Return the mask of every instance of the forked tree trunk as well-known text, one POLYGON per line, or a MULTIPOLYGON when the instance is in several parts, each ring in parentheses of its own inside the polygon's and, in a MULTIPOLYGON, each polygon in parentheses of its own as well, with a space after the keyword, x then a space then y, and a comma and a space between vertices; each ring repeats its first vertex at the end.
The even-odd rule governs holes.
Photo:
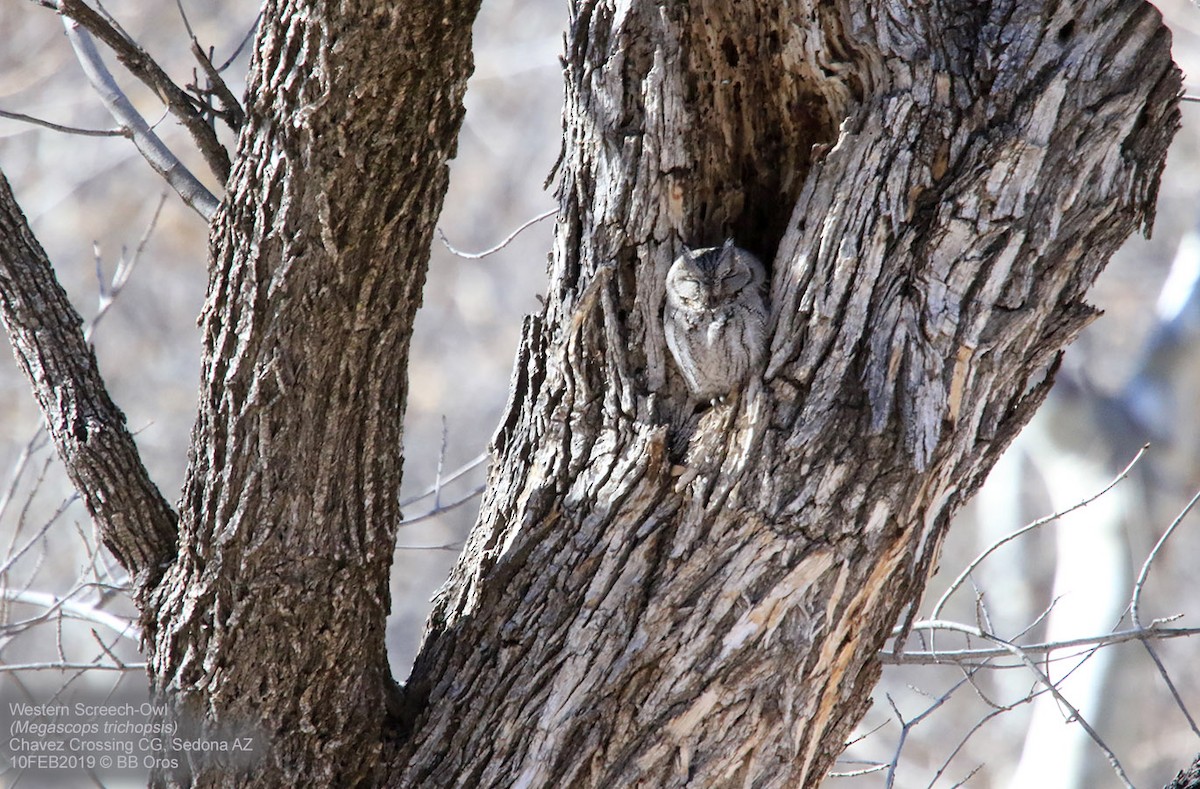
POLYGON ((1047 393, 1059 352, 1094 315, 1083 294, 1116 247, 1136 227, 1148 228, 1167 145, 1178 123, 1179 78, 1158 13, 1142 0, 876 2, 573 0, 565 61, 567 95, 558 228, 544 313, 527 321, 480 520, 434 611, 412 678, 398 694, 387 673, 383 636, 396 525, 407 348, 459 121, 476 0, 319 3, 268 1, 248 88, 247 121, 212 238, 212 278, 204 315, 204 382, 175 546, 172 516, 145 481, 112 403, 57 387, 56 374, 98 388, 81 350, 58 354, 72 321, 38 312, 47 289, 15 287, 22 272, 50 270, 5 189, 0 194, 0 246, 4 315, 62 454, 74 473, 107 542, 139 579, 153 686, 208 732, 255 730, 263 758, 237 778, 217 760, 198 761, 159 782, 209 786, 817 786, 865 708, 880 667, 874 654, 923 589, 949 520, 1047 393), (771 353, 744 391, 694 413, 661 331, 664 275, 682 245, 712 245, 731 236, 771 266, 771 353))
POLYGON ((817 786, 863 712, 880 669, 875 655, 907 607, 911 611, 934 564, 946 525, 1047 392, 1060 351, 1095 316, 1083 294, 1119 243, 1137 226, 1148 227, 1167 145, 1178 123, 1179 78, 1158 12, 1144 2, 789 3, 770 1, 663 3, 572 3, 559 222, 545 312, 525 325, 510 409, 494 440, 495 461, 480 520, 437 605, 409 689, 411 731, 394 786, 817 786), (728 236, 771 261, 772 343, 766 370, 739 396, 692 419, 660 329, 664 276, 680 245, 715 245, 728 236))

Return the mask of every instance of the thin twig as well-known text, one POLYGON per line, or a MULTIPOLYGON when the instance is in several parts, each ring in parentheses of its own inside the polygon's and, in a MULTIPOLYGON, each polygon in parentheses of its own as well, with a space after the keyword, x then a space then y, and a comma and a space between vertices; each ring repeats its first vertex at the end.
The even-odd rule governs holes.
POLYGON ((870 765, 860 770, 840 772, 831 772, 827 774, 827 778, 845 778, 862 776, 889 769, 890 765, 887 763, 867 763, 870 765))
POLYGON ((958 789, 958 787, 964 786, 972 777, 982 769, 984 765, 980 764, 975 767, 965 776, 959 781, 953 784, 949 789, 958 789))
POLYGON ((165 191, 160 197, 151 217, 131 257, 123 253, 117 264, 110 282, 106 283, 103 274, 100 256, 96 253, 96 265, 99 294, 97 311, 84 329, 84 340, 90 342, 97 326, 112 306, 128 281, 155 229, 167 197, 165 191))
POLYGON ((402 508, 435 494, 440 488, 455 481, 479 466, 487 462, 490 456, 486 451, 477 456, 445 477, 441 478, 440 486, 436 484, 431 485, 422 492, 400 502, 402 508))
POLYGON ((59 132, 76 135, 98 137, 121 137, 132 138, 132 134, 127 130, 118 128, 118 129, 105 130, 87 129, 63 125, 21 113, 4 110, 0 110, 0 117, 6 118, 41 126, 59 132))
POLYGON ((1193 733, 1200 737, 1200 729, 1169 674, 1161 659, 1148 640, 1143 638, 1140 642, 1147 651, 1155 666, 1177 706, 1187 721, 1193 733))
POLYGON ((199 104, 191 95, 174 83, 158 63, 112 20, 93 10, 82 0, 57 0, 56 8, 65 18, 70 18, 90 31, 108 46, 127 69, 163 99, 171 113, 176 116, 188 131, 211 170, 222 185, 227 181, 231 165, 228 152, 218 139, 215 130, 201 113, 199 104))
POLYGON ((843 749, 847 749, 856 744, 864 740, 885 727, 890 722, 886 719, 878 725, 862 734, 852 738, 844 743, 843 749))
MULTIPOLYGON (((39 607, 46 609, 40 616, 24 620, 21 624, 27 626, 42 621, 47 621, 54 613, 69 613, 72 618, 104 626, 112 630, 119 636, 138 642, 140 632, 136 622, 104 612, 89 605, 72 600, 69 595, 64 597, 42 592, 7 590, 0 590, 0 597, 6 601, 39 607)), ((78 586, 71 594, 82 589, 78 586)))
POLYGON ((93 638, 104 654, 112 660, 115 665, 124 665, 124 663, 113 651, 110 645, 106 644, 100 636, 98 632, 93 627, 90 632, 93 638))
MULTIPOLYGON (((1137 629, 1142 627, 1140 616, 1140 600, 1143 589, 1147 581, 1152 563, 1167 540, 1200 499, 1200 491, 1193 497, 1160 537, 1148 555, 1134 585, 1129 608, 1131 621, 1137 629)), ((1156 651, 1148 639, 1141 639, 1143 646, 1147 651, 1178 707, 1194 733, 1200 737, 1200 728, 1184 702, 1175 685, 1156 651)), ((1149 630, 1157 630, 1157 622, 1151 622, 1149 630)))
POLYGON ((8 573, 17 561, 35 545, 39 542, 48 530, 69 507, 79 498, 78 494, 72 494, 65 499, 51 516, 27 542, 21 549, 7 558, 3 565, 0 565, 0 576, 8 573))
POLYGON ((975 627, 955 622, 937 620, 920 623, 924 628, 957 631, 993 642, 1017 658, 1032 672, 1039 682, 1051 693, 1058 703, 1070 713, 1068 720, 1074 720, 1081 726, 1104 753, 1115 773, 1127 789, 1134 789, 1117 757, 1074 705, 1059 691, 1057 687, 1029 656, 1024 648, 975 627))
POLYGON ((261 21, 262 15, 261 9, 251 25, 234 51, 226 61, 216 68, 219 73, 226 71, 238 57, 247 45, 252 39, 261 21))
MULTIPOLYGON (((1191 637, 1200 635, 1200 628, 1178 628, 1140 627, 1102 635, 1019 646, 1028 655, 1040 655, 1066 648, 1103 646, 1137 640, 1191 637)), ((982 649, 920 651, 904 651, 899 653, 890 650, 878 652, 881 662, 889 664, 932 665, 1000 657, 1012 651, 1002 648, 982 649)), ((956 623, 954 628, 942 627, 942 619, 935 622, 921 621, 913 623, 913 630, 926 629, 957 630, 961 632, 975 632, 964 629, 972 626, 956 623)))
POLYGON ((1108 492, 1124 479, 1149 448, 1149 443, 1141 447, 1133 459, 1112 481, 1096 494, 1081 501, 1064 510, 1034 521, 993 543, 977 556, 956 578, 939 599, 930 615, 930 619, 937 619, 948 600, 978 566, 991 554, 1005 544, 1030 531, 1060 518, 1091 503, 1108 492))
POLYGON ((887 696, 888 701, 900 722, 902 727, 895 751, 889 764, 885 784, 889 789, 894 785, 895 775, 908 734, 914 728, 949 700, 952 695, 965 684, 969 682, 971 672, 967 672, 967 676, 964 676, 939 697, 934 698, 933 703, 909 722, 904 720, 891 697, 887 696))
MULTIPOLYGON (((34 453, 44 447, 48 440, 43 429, 39 427, 31 438, 24 446, 18 457, 10 474, 9 484, 0 498, 0 520, 5 515, 22 477, 34 453)), ((10 556, 20 531, 14 528, 5 555, 6 560, 10 556)))
POLYGON ((1197 492, 1160 537, 1144 562, 1134 587, 1130 603, 1130 615, 1134 626, 1141 627, 1140 615, 1140 598, 1152 564, 1164 544, 1187 515, 1200 500, 1200 492, 1197 492))
POLYGON ((243 109, 222 77, 219 70, 212 63, 210 54, 206 53, 200 44, 192 28, 181 0, 176 0, 177 8, 191 42, 191 51, 205 73, 209 83, 208 88, 202 89, 194 85, 195 93, 216 97, 222 106, 219 111, 210 107, 208 111, 220 115, 230 128, 236 131, 240 130, 245 118, 243 109))
MULTIPOLYGON (((1016 705, 1000 707, 991 711, 973 725, 946 758, 933 777, 927 788, 932 789, 937 782, 949 767, 951 763, 971 738, 988 722, 998 716, 1012 710, 1016 705)), ((1018 703, 1026 703, 1032 700, 1033 696, 1027 696, 1018 703)))
POLYGON ((52 670, 57 671, 97 671, 140 672, 146 669, 147 663, 124 663, 120 665, 111 665, 100 663, 47 662, 43 663, 9 664, 0 664, 0 673, 16 673, 30 671, 52 670))
POLYGON ((442 415, 442 421, 441 442, 438 459, 435 471, 434 494, 434 510, 441 510, 442 473, 444 468, 444 463, 448 445, 448 427, 445 415, 442 415))
POLYGON ((410 526, 423 521, 428 520, 455 509, 470 501, 480 495, 485 489, 486 485, 480 485, 458 499, 442 506, 433 509, 420 515, 409 518, 402 519, 398 525, 402 527, 410 526))
POLYGON ((455 552, 460 551, 463 545, 463 540, 439 545, 426 546, 398 545, 396 551, 408 550, 406 551, 422 551, 426 550, 455 552))
POLYGON ((170 184, 186 203, 207 220, 211 220, 219 205, 219 201, 179 160, 152 130, 119 87, 101 59, 91 35, 74 18, 63 15, 63 23, 69 40, 88 79, 118 124, 129 132, 135 145, 150 165, 170 184))
POLYGON ((522 232, 533 225, 556 214, 559 209, 551 209, 525 222, 495 246, 478 253, 470 253, 461 251, 452 246, 441 229, 437 227, 437 232, 442 243, 453 255, 465 259, 476 260, 481 259, 497 252, 505 247, 510 243, 522 232))

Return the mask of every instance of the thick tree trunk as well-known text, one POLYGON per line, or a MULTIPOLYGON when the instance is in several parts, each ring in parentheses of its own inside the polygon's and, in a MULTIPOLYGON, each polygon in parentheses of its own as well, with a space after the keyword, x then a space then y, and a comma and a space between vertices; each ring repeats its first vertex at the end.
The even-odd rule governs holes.
MULTIPOLYGON (((470 30, 479 1, 314 4, 281 0, 267 3, 249 80, 246 119, 223 207, 213 222, 211 280, 203 315, 203 381, 191 460, 180 508, 180 552, 151 599, 158 621, 147 637, 154 687, 179 704, 184 724, 200 722, 207 737, 227 740, 229 731, 257 736, 259 760, 240 786, 348 786, 377 780, 384 748, 386 711, 395 691, 385 653, 384 626, 389 607, 388 577, 400 514, 401 439, 409 340, 423 285, 432 229, 440 209, 462 113, 461 99, 471 66, 470 30)), ((225 787, 233 784, 218 760, 204 755, 162 782, 225 787)))
POLYGON ((1139 0, 1104 2, 781 3, 578 2, 572 4, 560 216, 545 312, 525 324, 510 411, 493 441, 496 458, 478 526, 437 605, 407 693, 407 736, 394 786, 817 786, 865 708, 879 669, 875 653, 922 591, 949 520, 1044 397, 1060 352, 1095 314, 1083 295, 1114 249, 1135 228, 1149 225, 1166 147, 1178 123, 1179 78, 1158 12, 1139 0), (667 356, 661 326, 664 276, 681 243, 706 246, 728 236, 772 262, 772 340, 769 363, 739 396, 691 416, 682 381, 667 356))
POLYGON ((545 311, 525 324, 509 412, 494 439, 495 460, 479 523, 437 604, 411 681, 397 694, 383 653, 389 570, 396 531, 407 348, 461 113, 475 1, 311 4, 276 0, 265 6, 238 150, 214 229, 200 408, 178 522, 148 481, 61 295, 21 215, 0 183, 0 307, 59 447, 109 546, 143 583, 145 637, 154 688, 207 736, 254 733, 260 760, 248 771, 209 755, 157 776, 161 784, 208 786, 817 786, 865 707, 879 670, 876 653, 904 611, 913 612, 949 520, 1046 394, 1059 353, 1094 315, 1083 295, 1113 250, 1137 226, 1148 227, 1181 85, 1158 13, 1141 0, 899 2, 573 0, 565 63, 567 96, 558 229, 545 311), (742 392, 696 412, 666 350, 661 323, 665 270, 683 245, 711 245, 731 236, 771 265, 771 353, 742 392))

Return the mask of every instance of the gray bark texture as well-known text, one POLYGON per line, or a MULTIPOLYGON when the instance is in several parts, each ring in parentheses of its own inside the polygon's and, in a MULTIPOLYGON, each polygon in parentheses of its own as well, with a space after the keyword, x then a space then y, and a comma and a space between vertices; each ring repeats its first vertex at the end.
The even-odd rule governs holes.
POLYGON ((163 786, 817 787, 868 705, 882 643, 915 609, 950 519, 1045 396, 1061 351, 1096 314, 1083 296, 1113 251, 1133 229, 1148 229, 1167 146, 1177 126, 1180 79, 1159 14, 1143 0, 877 2, 573 0, 564 60, 566 88, 557 231, 544 312, 527 319, 479 520, 435 607, 414 672, 402 689, 389 678, 383 638, 398 507, 408 344, 461 116, 476 0, 266 3, 224 202, 213 221, 200 405, 178 520, 149 483, 69 309, 7 188, 0 190, 0 307, 63 457, 113 553, 138 576, 152 686, 200 731, 254 733, 262 759, 250 768, 207 757, 155 776, 163 786), (662 317, 666 269, 683 247, 717 246, 730 236, 770 268, 770 353, 743 390, 714 405, 693 403, 665 347, 662 317))
POLYGON ((479 522, 435 609, 408 691, 411 729, 395 786, 817 786, 862 714, 880 670, 875 654, 924 588, 948 522, 1045 396, 1060 352, 1095 315, 1083 293, 1131 230, 1149 225, 1166 148, 1178 124, 1179 78, 1159 14, 1144 2, 650 3, 574 2, 566 52, 566 101, 559 219, 545 312, 525 324, 509 413, 494 439, 495 461, 479 522), (771 347, 766 367, 740 396, 691 416, 680 376, 666 354, 661 324, 663 278, 680 245, 713 246, 728 236, 771 263, 771 347))

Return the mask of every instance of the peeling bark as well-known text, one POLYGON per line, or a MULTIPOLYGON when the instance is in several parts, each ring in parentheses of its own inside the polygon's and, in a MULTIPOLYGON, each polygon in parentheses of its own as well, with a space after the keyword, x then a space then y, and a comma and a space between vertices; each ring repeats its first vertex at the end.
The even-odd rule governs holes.
POLYGON ((526 325, 510 412, 494 443, 496 458, 479 523, 437 604, 408 690, 411 735, 393 785, 580 786, 817 786, 862 714, 879 671, 876 652, 924 587, 948 522, 1045 396, 1060 352, 1096 314, 1083 295, 1118 244, 1135 228, 1148 228, 1167 145, 1178 124, 1179 78, 1159 14, 1146 3, 785 4, 575 2, 567 49, 567 99, 559 223, 546 310, 526 325), (662 279, 681 242, 708 246, 728 236, 772 262, 773 338, 768 366, 740 397, 690 417, 682 380, 665 353, 661 327, 662 279))

